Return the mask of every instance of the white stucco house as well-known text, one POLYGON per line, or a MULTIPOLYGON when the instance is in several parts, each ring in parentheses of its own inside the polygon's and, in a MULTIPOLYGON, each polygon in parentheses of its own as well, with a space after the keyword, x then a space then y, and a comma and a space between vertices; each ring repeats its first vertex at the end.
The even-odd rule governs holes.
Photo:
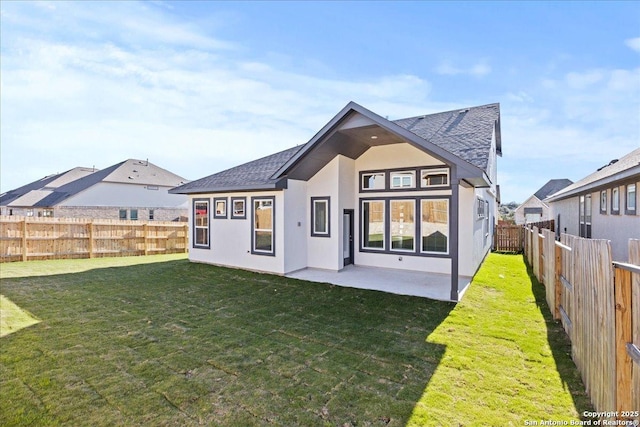
POLYGON ((550 180, 514 210, 514 218, 517 225, 528 224, 536 222, 547 221, 553 219, 551 215, 549 206, 544 201, 545 198, 552 194, 557 192, 573 183, 570 179, 554 179, 550 180))
POLYGON ((496 210, 496 163, 501 151, 500 116, 499 103, 397 120, 388 120, 351 101, 307 143, 191 182, 173 189, 171 193, 188 195, 190 199, 190 224, 193 231, 189 255, 190 261, 268 272, 282 275, 308 268, 340 271, 351 264, 447 275, 450 285, 450 299, 457 302, 461 294, 460 278, 471 279, 490 249, 496 210))
POLYGON ((108 219, 135 220, 156 220, 171 221, 186 217, 188 213, 188 203, 187 196, 168 193, 177 185, 184 184, 187 180, 146 160, 129 159, 103 169, 78 167, 65 172, 48 176, 0 195, 0 212, 4 215, 16 215, 40 217, 108 219))
POLYGON ((613 260, 626 262, 628 258, 628 242, 629 238, 640 239, 640 214, 638 206, 638 189, 640 185, 640 147, 619 159, 613 161, 591 174, 545 199, 545 203, 549 204, 553 218, 555 218, 557 231, 582 237, 598 239, 607 239, 611 241, 613 260))

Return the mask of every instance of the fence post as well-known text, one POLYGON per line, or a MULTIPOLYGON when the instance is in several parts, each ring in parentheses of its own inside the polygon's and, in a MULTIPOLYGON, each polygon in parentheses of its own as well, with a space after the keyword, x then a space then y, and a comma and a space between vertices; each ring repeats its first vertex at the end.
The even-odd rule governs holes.
POLYGON ((144 222, 143 227, 144 247, 144 255, 147 256, 149 251, 148 248, 148 224, 144 222))
POLYGON ((28 257, 27 256, 27 221, 26 216, 22 222, 22 261, 27 261, 28 257))
POLYGON ((88 256, 90 259, 93 258, 94 246, 94 238, 93 236, 94 232, 93 221, 92 223, 91 221, 87 223, 88 231, 88 235, 89 239, 88 244, 88 250, 89 254, 88 256))
POLYGON ((544 285, 546 285, 545 281, 546 279, 544 272, 545 266, 544 257, 545 259, 544 248, 544 236, 539 232, 542 230, 539 230, 538 239, 538 244, 539 258, 538 262, 539 266, 538 268, 539 278, 539 282, 544 285))
POLYGON ((616 347, 616 382, 617 386, 616 395, 616 407, 619 412, 626 411, 632 407, 631 402, 631 395, 632 361, 626 350, 626 344, 632 342, 631 333, 631 272, 621 268, 615 268, 614 284, 615 306, 615 325, 616 347))
POLYGON ((184 227, 184 253, 186 253, 188 252, 189 242, 189 228, 188 224, 185 224, 184 227))
POLYGON ((555 286, 554 308, 553 315, 556 320, 560 319, 560 310, 562 291, 562 284, 561 280, 562 272, 562 249, 559 245, 554 245, 555 249, 555 267, 554 288, 555 286))

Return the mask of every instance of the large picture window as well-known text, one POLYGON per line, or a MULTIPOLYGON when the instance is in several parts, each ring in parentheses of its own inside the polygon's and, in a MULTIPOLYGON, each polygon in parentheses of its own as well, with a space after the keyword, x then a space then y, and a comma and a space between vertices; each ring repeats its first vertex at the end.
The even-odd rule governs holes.
POLYGON ((252 251, 254 254, 275 255, 274 224, 274 208, 275 200, 272 196, 267 198, 252 198, 253 205, 252 242, 252 251))
POLYGON ((385 246, 385 202, 382 200, 370 200, 362 202, 362 223, 363 227, 362 240, 362 247, 368 249, 384 250, 385 246))
POLYGON ((209 220, 210 216, 209 205, 209 200, 195 200, 193 207, 193 218, 194 226, 193 247, 203 247, 210 248, 209 239, 209 220))
POLYGON ((330 237, 330 197, 311 197, 311 214, 312 216, 311 221, 312 227, 311 232, 311 236, 318 237, 330 237))
POLYGON ((415 251, 415 200, 390 200, 390 209, 391 215, 390 220, 391 250, 398 250, 415 251))
POLYGON ((448 221, 449 215, 448 211, 449 203, 447 199, 422 199, 421 204, 421 252, 426 253, 448 253, 448 248, 449 226, 448 221))

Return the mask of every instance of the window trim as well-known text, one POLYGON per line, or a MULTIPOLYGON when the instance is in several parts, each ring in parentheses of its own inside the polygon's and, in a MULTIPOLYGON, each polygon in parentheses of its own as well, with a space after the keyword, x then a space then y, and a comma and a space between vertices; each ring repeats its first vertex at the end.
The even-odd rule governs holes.
POLYGON ((359 193, 394 192, 424 191, 437 190, 444 190, 451 189, 450 176, 451 176, 450 167, 445 164, 438 164, 440 165, 420 166, 388 169, 366 170, 359 171, 359 193), (430 171, 438 171, 445 172, 447 177, 447 185, 422 186, 422 174, 430 171), (411 187, 392 187, 392 178, 394 173, 413 173, 413 181, 411 187), (367 175, 380 175, 384 176, 384 188, 364 188, 364 177, 367 175))
POLYGON ((213 199, 213 218, 218 219, 227 219, 228 215, 228 198, 226 197, 217 197, 213 199), (217 206, 218 202, 224 202, 224 213, 222 214, 218 214, 217 211, 217 206))
POLYGON ((311 197, 311 237, 331 237, 331 213, 330 209, 331 205, 329 196, 325 196, 321 197, 311 197), (316 203, 326 203, 326 218, 325 222, 326 232, 319 232, 315 229, 316 209, 315 211, 316 203))
POLYGON ((389 171, 389 190, 411 190, 416 188, 416 183, 417 169, 406 169, 404 170, 397 170, 389 171), (403 178, 410 177, 411 181, 408 186, 403 186, 403 178), (394 186, 393 181, 395 177, 400 178, 400 186, 394 186))
POLYGON ((138 219, 138 209, 130 209, 130 220, 134 220, 137 221, 138 219), (135 216, 134 214, 135 212, 135 216))
POLYGON ((406 253, 411 254, 416 252, 417 240, 416 238, 417 234, 417 225, 416 221, 417 217, 416 213, 417 209, 417 200, 414 198, 400 198, 396 199, 390 199, 389 202, 389 250, 395 252, 406 253), (394 202, 413 202, 413 225, 414 229, 413 238, 413 249, 403 249, 393 248, 393 238, 394 236, 391 229, 391 225, 393 224, 392 211, 393 213, 392 206, 394 202))
POLYGON ((611 214, 614 215, 619 215, 620 213, 620 194, 619 187, 614 187, 613 189, 612 187, 611 206, 611 214), (617 203, 617 209, 614 204, 614 203, 617 203))
POLYGON ((360 211, 358 217, 359 222, 358 227, 360 237, 358 244, 358 251, 364 253, 371 253, 437 258, 452 258, 451 250, 452 246, 451 237, 451 195, 409 195, 405 196, 369 197, 363 197, 359 198, 359 207, 360 211), (421 205, 423 200, 446 200, 447 204, 447 228, 448 232, 447 241, 447 252, 440 252, 422 251, 422 226, 421 221, 422 209, 421 205), (415 225, 415 246, 414 251, 391 249, 390 238, 390 200, 412 200, 416 202, 415 225), (384 242, 382 248, 373 248, 364 246, 364 214, 363 203, 372 201, 377 201, 384 202, 384 242))
POLYGON ((359 180, 360 192, 372 192, 387 191, 387 170, 370 170, 365 171, 359 171, 359 180), (365 188, 364 183, 364 179, 365 175, 381 175, 383 180, 384 184, 383 188, 365 188))
POLYGON ((127 210, 125 209, 119 209, 119 220, 127 220, 128 216, 127 210), (124 212, 124 216, 123 214, 124 212))
POLYGON ((197 249, 211 249, 211 236, 210 232, 211 220, 211 200, 208 198, 194 198, 192 206, 192 222, 193 226, 192 239, 192 248, 197 249), (196 226, 196 205, 199 203, 207 203, 207 226, 196 226), (197 229, 206 229, 207 243, 205 244, 198 244, 196 239, 197 233, 197 229))
POLYGON ((230 208, 232 209, 229 209, 231 217, 229 218, 234 219, 246 219, 247 217, 247 208, 246 197, 231 197, 230 208), (243 202, 243 209, 242 214, 236 214, 235 209, 235 202, 241 202, 239 201, 243 202))
POLYGON ((625 214, 628 215, 636 215, 638 209, 637 208, 637 185, 634 183, 630 183, 625 186, 625 214), (634 204, 633 210, 629 208, 629 200, 630 202, 629 191, 630 187, 631 187, 635 188, 634 189, 633 195, 634 194, 633 200, 634 204))
POLYGON ((442 189, 451 188, 450 183, 450 168, 445 166, 437 166, 433 167, 424 167, 420 168, 419 172, 420 178, 420 188, 425 189, 442 189), (437 171, 438 172, 444 172, 447 178, 447 184, 429 185, 423 185, 424 174, 430 172, 435 175, 437 171))
POLYGON ((276 256, 276 209, 275 196, 253 196, 251 199, 251 252, 253 255, 270 256, 276 256), (257 250, 255 248, 255 232, 261 230, 267 230, 265 229, 255 229, 255 201, 264 201, 269 199, 272 203, 271 207, 272 211, 271 231, 272 235, 271 242, 271 251, 257 250))
POLYGON ((607 213, 607 208, 608 190, 606 189, 600 191, 600 214, 606 215, 607 213))

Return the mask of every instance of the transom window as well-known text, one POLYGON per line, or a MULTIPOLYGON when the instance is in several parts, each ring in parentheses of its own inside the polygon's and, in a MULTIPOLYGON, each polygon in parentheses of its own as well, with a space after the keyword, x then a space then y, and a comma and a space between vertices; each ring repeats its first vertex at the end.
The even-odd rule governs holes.
POLYGON ((425 169, 421 170, 421 185, 424 189, 424 187, 434 187, 449 186, 449 172, 447 168, 441 168, 439 169, 425 169))
POLYGON ((415 171, 401 171, 399 172, 391 172, 390 184, 392 189, 405 188, 415 188, 415 171))
POLYGON ((380 190, 384 190, 386 186, 385 183, 385 174, 382 172, 378 173, 366 173, 362 174, 362 189, 369 190, 377 189, 380 190))

